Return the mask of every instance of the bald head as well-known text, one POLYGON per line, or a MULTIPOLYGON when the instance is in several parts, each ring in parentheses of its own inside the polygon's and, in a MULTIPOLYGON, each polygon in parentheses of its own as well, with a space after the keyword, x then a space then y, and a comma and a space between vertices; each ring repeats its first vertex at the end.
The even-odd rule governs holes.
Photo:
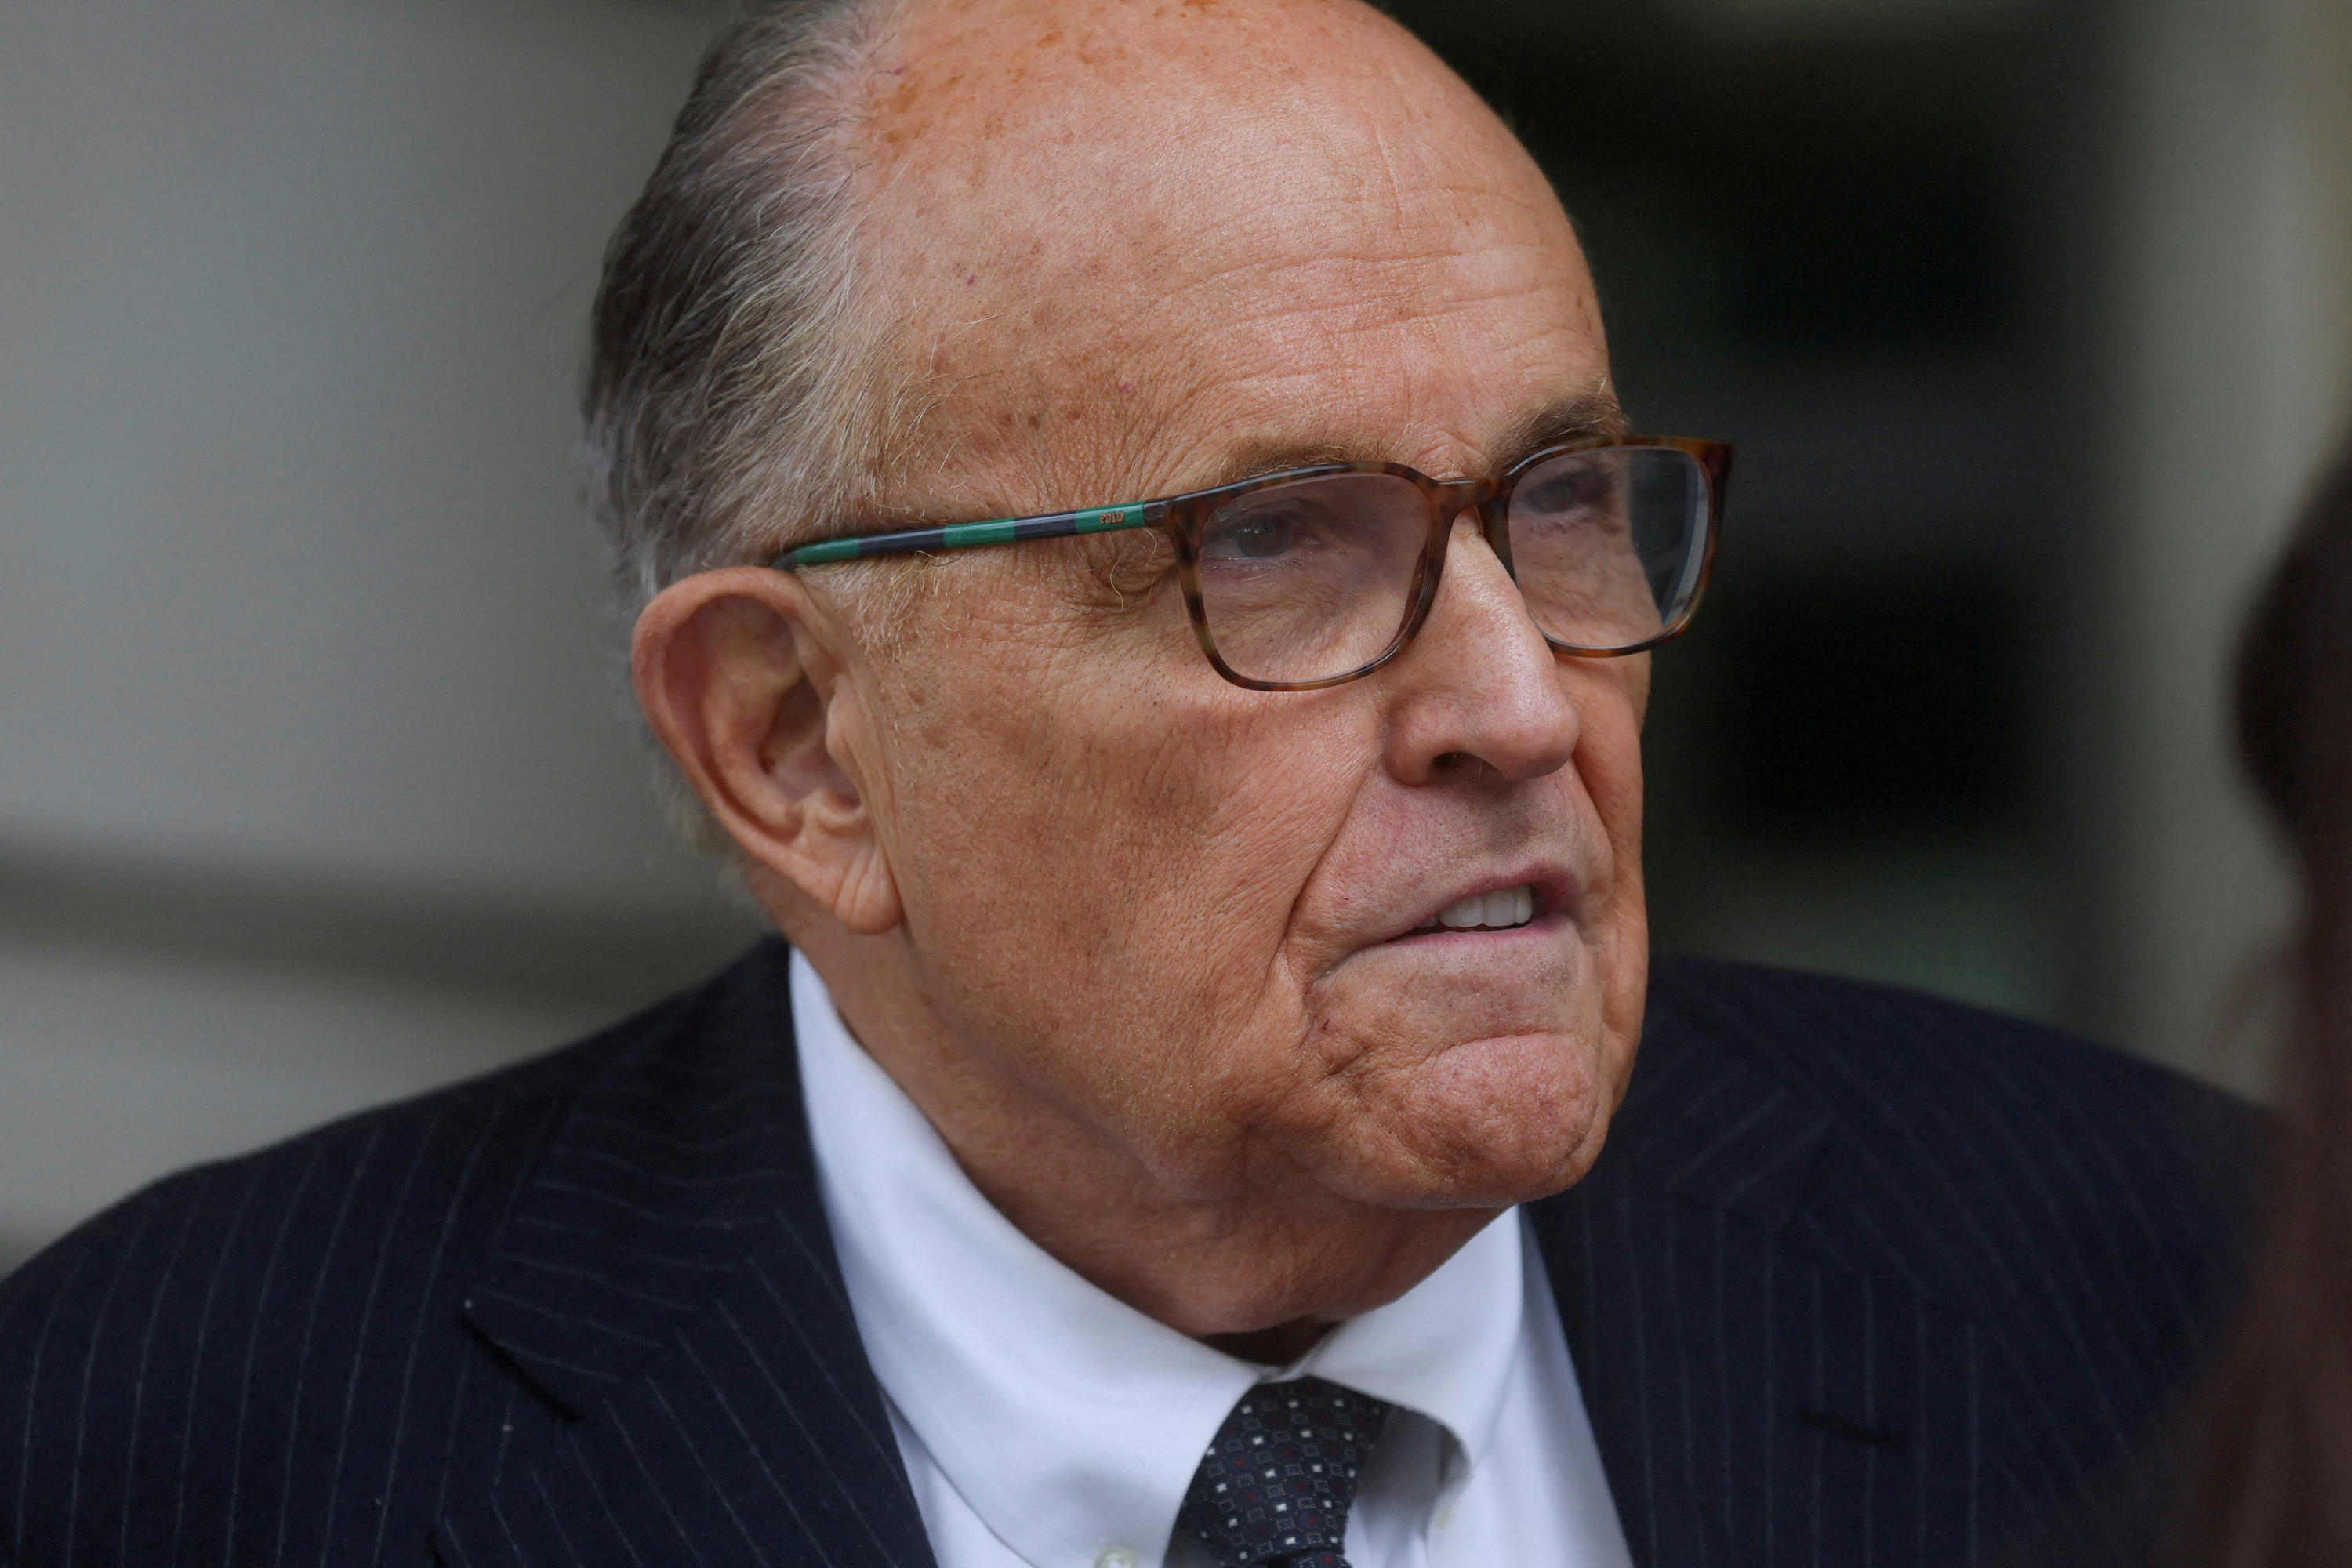
POLYGON ((882 31, 853 114, 862 288, 886 318, 888 383, 908 389, 888 450, 898 508, 966 504, 999 513, 1059 494, 1141 494, 1196 484, 1305 440, 1355 455, 1476 462, 1482 443, 1444 414, 1471 375, 1538 399, 1557 391, 1564 350, 1584 390, 1606 388, 1598 310, 1570 226, 1541 173, 1484 103, 1403 28, 1355 0, 917 0, 882 31))

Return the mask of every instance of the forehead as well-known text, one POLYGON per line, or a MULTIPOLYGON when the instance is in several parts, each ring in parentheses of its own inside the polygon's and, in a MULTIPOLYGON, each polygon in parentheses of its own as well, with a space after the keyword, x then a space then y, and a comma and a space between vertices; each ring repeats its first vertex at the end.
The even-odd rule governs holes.
POLYGON ((1401 458, 1442 471, 1475 466, 1542 407, 1605 392, 1606 355, 1590 280, 1564 213, 1526 153, 1468 89, 1386 17, 1337 0, 1010 0, 916 9, 877 54, 856 132, 869 197, 861 241, 871 294, 887 312, 888 379, 904 389, 888 468, 928 500, 973 489, 972 505, 1052 505, 1213 482, 1253 450, 1312 448, 1401 458))

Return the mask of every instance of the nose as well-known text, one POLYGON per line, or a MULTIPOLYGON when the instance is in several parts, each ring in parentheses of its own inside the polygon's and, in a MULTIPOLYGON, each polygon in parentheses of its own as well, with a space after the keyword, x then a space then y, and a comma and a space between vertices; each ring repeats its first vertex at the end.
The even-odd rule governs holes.
POLYGON ((1580 737, 1580 715, 1559 675, 1557 659, 1532 620, 1516 584, 1467 512, 1455 517, 1438 594, 1415 641, 1386 669, 1395 703, 1389 732, 1390 770, 1401 782, 1418 784, 1469 771, 1517 783, 1546 775, 1568 764, 1580 737))

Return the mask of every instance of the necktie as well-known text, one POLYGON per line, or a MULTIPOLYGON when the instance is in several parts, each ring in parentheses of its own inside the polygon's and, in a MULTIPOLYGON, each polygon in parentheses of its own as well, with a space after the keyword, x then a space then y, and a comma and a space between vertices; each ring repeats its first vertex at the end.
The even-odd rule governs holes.
POLYGON ((1206 1543, 1221 1568, 1349 1568, 1340 1552, 1361 1467, 1393 1406, 1317 1377, 1259 1384, 1240 1401, 1216 1434, 1188 1490, 1178 1521, 1206 1543))

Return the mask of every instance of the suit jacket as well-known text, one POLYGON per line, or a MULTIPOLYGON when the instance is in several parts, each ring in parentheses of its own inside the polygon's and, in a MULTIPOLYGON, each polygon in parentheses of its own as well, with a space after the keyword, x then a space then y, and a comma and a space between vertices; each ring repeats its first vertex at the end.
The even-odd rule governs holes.
MULTIPOLYGON (((770 941, 708 984, 564 1051, 166 1180, 98 1217, 0 1283, 0 1553, 12 1564, 669 1564, 929 1568, 933 1560, 845 1294, 820 1201, 793 1055, 784 948, 770 941)), ((2237 1113, 2168 1075, 2032 1027, 1906 994, 1718 963, 1660 962, 1632 1089, 1587 1180, 1530 1208, 1614 1496, 1636 1561, 1646 1565, 1963 1563, 2058 1531, 2072 1562, 2105 1548, 2080 1501, 2127 1469, 2194 1371, 2234 1271, 2231 1210, 2202 1149, 2237 1113)))

